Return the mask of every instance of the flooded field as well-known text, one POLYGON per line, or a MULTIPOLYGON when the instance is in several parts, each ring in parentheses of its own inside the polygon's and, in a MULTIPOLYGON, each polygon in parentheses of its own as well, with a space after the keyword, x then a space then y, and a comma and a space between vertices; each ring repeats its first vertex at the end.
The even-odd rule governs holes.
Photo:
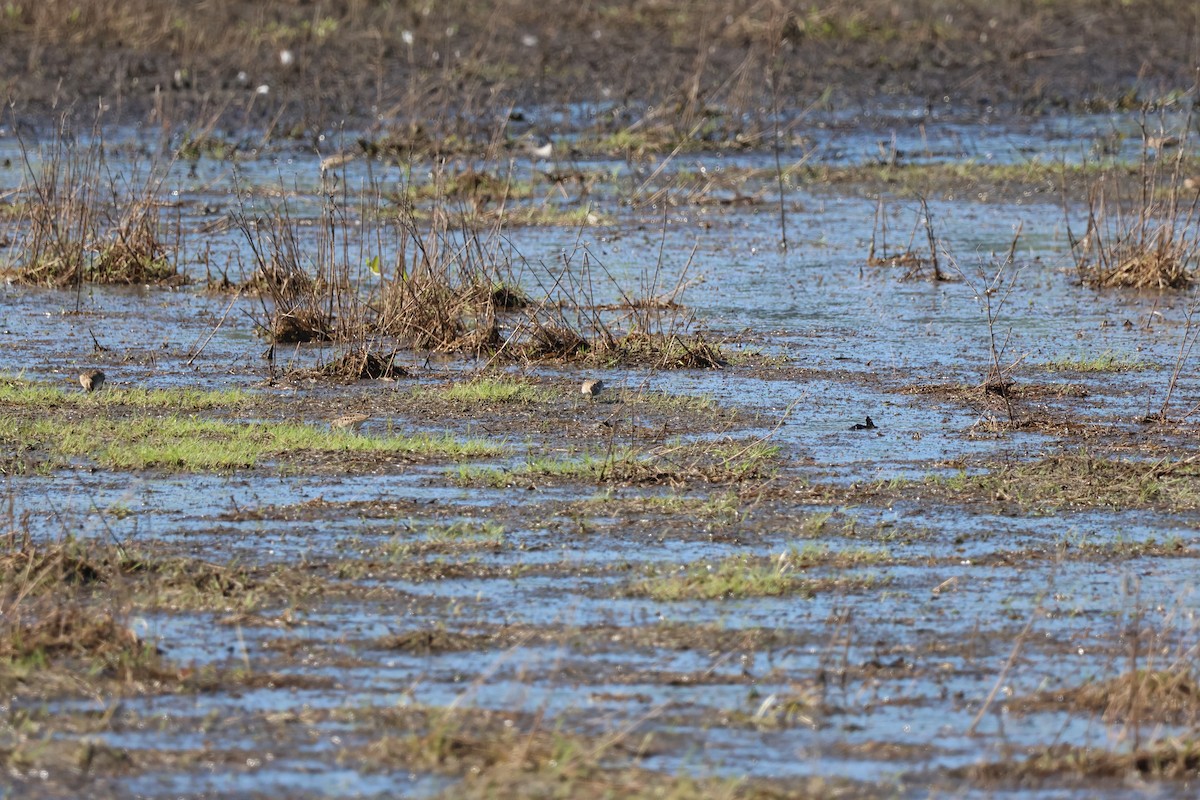
POLYGON ((312 126, 293 136, 250 113, 201 128, 128 114, 87 124, 31 112, 0 127, 0 473, 0 797, 1194 797, 1200 760, 1196 573, 1200 503, 1196 295, 1200 169, 1192 88, 1154 104, 1036 111, 897 95, 841 105, 786 102, 749 138, 663 131, 615 101, 517 102, 487 110, 487 137, 418 136, 377 122, 312 126))

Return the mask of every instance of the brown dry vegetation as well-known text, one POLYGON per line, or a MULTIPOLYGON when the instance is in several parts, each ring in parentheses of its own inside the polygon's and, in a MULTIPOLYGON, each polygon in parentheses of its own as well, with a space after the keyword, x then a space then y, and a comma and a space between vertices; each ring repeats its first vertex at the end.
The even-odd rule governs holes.
POLYGON ((77 143, 68 123, 61 124, 50 143, 36 150, 23 139, 17 139, 22 152, 23 183, 12 194, 15 208, 6 221, 13 234, 4 234, 0 241, 14 245, 0 262, 0 276, 23 283, 58 287, 77 286, 83 283, 132 284, 183 283, 187 278, 178 272, 162 215, 164 210, 158 197, 163 173, 156 165, 147 169, 144 179, 136 185, 124 185, 106 169, 106 150, 101 130, 93 129, 87 146, 77 143))
POLYGON ((1066 745, 1054 746, 1024 759, 990 763, 952 772, 952 777, 966 778, 986 786, 1020 786, 1024 791, 1040 785, 1081 784, 1085 786, 1097 781, 1107 784, 1135 774, 1144 779, 1161 780, 1193 780, 1200 765, 1200 744, 1189 739, 1168 741, 1131 752, 1113 752, 1092 748, 1082 748, 1066 745))
MULTIPOLYGON (((417 210, 409 194, 396 207, 389 204, 376 186, 366 199, 361 223, 368 246, 354 245, 348 254, 343 233, 356 213, 353 203, 330 196, 323 205, 315 243, 305 239, 305 230, 284 205, 267 221, 251 218, 243 208, 232 214, 253 258, 253 272, 238 288, 262 298, 261 329, 277 344, 335 341, 350 344, 352 353, 368 353, 371 341, 384 338, 403 348, 489 359, 489 363, 579 361, 607 365, 647 365, 665 369, 716 369, 727 363, 720 347, 692 331, 690 313, 674 299, 686 288, 681 275, 673 289, 659 297, 661 264, 653 266, 654 279, 640 296, 616 287, 624 302, 602 307, 593 302, 593 282, 613 282, 604 265, 587 253, 575 275, 572 261, 565 258, 561 275, 527 262, 508 242, 502 217, 482 228, 477 219, 451 212, 448 199, 440 196, 426 209, 417 210), (531 295, 521 288, 521 277, 531 275, 539 293, 531 295)), ((396 376, 387 369, 392 355, 379 353, 375 369, 351 355, 351 364, 333 367, 328 376, 341 378, 396 376)), ((438 175, 435 186, 447 179, 438 175)))
POLYGON ((399 121, 396 131, 410 147, 467 133, 475 120, 511 103, 612 99, 618 105, 605 124, 618 131, 635 121, 720 140, 745 132, 733 112, 758 108, 768 73, 777 77, 782 95, 803 105, 826 90, 843 102, 899 93, 941 103, 950 86, 952 103, 1018 104, 1032 110, 1065 104, 1113 107, 1139 103, 1191 85, 1196 61, 1194 42, 1200 10, 1188 0, 1138 0, 1120 4, 1089 0, 1043 3, 923 0, 905 5, 877 0, 815 4, 726 0, 717 6, 636 0, 630 3, 484 3, 468 0, 414 6, 353 1, 261 4, 232 0, 206 4, 136 0, 130 3, 16 0, 0 19, 0 73, 10 77, 5 89, 23 114, 73 105, 89 115, 99 96, 118 114, 151 115, 156 122, 180 123, 224 115, 235 121, 283 121, 297 130, 347 119, 399 121), (659 104, 647 116, 627 117, 620 104, 631 100, 659 104), (285 48, 295 55, 290 65, 279 58, 285 48), (259 85, 270 85, 269 95, 255 94, 259 85))
POLYGON ((1188 152, 1186 130, 1184 138, 1172 156, 1165 153, 1162 147, 1152 148, 1147 134, 1134 181, 1127 180, 1118 172, 1107 172, 1092 179, 1088 194, 1088 215, 1086 229, 1079 239, 1070 240, 1079 275, 1085 282, 1102 288, 1127 287, 1156 290, 1186 288, 1192 285, 1195 273, 1200 264, 1200 192, 1194 189, 1189 167, 1194 166, 1184 156, 1188 152))
POLYGON ((1014 710, 1027 712, 1042 709, 1068 709, 1077 713, 1096 716, 1108 723, 1125 721, 1134 723, 1155 722, 1190 724, 1200 718, 1200 690, 1188 668, 1169 670, 1139 670, 1105 681, 1090 682, 1074 688, 1044 692, 1029 698, 1010 701, 1008 706, 1014 710))

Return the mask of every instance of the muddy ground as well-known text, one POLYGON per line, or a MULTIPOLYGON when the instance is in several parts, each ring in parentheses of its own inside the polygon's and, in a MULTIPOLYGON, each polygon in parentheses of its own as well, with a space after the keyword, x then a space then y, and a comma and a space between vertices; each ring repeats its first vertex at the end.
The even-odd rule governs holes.
MULTIPOLYGON (((0 23, 0 67, 17 121, 69 113, 88 124, 102 103, 108 119, 197 128, 249 125, 310 137, 326 129, 379 126, 421 136, 492 130, 512 105, 598 108, 598 125, 664 125, 730 139, 766 124, 764 108, 798 110, 813 105, 856 113, 907 104, 933 111, 1039 113, 1063 110, 1134 109, 1187 89, 1195 81, 1197 9, 1186 1, 1112 3, 1084 0, 1048 3, 914 2, 680 4, 653 2, 534 5, 525 2, 408 4, 334 3, 141 3, 12 3, 0 23)), ((560 133, 579 123, 567 118, 560 133)))

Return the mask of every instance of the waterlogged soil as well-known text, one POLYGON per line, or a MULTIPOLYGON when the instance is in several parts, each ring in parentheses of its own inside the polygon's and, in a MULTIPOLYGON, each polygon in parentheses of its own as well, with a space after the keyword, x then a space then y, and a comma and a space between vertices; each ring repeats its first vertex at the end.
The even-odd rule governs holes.
POLYGON ((107 9, 13 2, 0 29, 0 59, 12 107, 22 116, 92 115, 99 106, 115 117, 192 126, 199 130, 259 123, 305 137, 338 124, 395 126, 418 146, 447 131, 459 136, 481 117, 541 118, 571 128, 584 119, 620 127, 677 123, 701 136, 755 143, 762 132, 741 130, 746 120, 761 118, 763 107, 825 105, 856 110, 894 107, 896 97, 911 98, 918 107, 1041 112, 1057 109, 1132 109, 1183 93, 1194 83, 1196 9, 1184 1, 1108 3, 1068 0, 1040 6, 967 0, 952 7, 930 0, 898 5, 878 0, 816 7, 728 2, 692 7, 648 2, 543 5, 514 0, 501 3, 447 2, 422 7, 341 5, 314 9, 226 0, 216 15, 184 3, 138 2, 116 15, 107 9), (539 113, 540 105, 572 102, 581 108, 539 113))
MULTIPOLYGON (((624 796, 727 797, 1025 796, 1194 797, 1196 777, 1195 586, 1200 489, 1189 294, 1091 290, 1074 271, 1065 229, 1082 230, 1080 196, 1046 193, 1044 172, 1027 184, 942 176, 982 160, 1004 168, 1028 157, 1079 164, 1137 119, 1077 116, 1045 124, 941 126, 899 112, 887 120, 883 164, 877 127, 813 126, 808 144, 789 149, 782 224, 772 153, 700 153, 648 161, 562 155, 563 165, 596 176, 585 198, 532 160, 408 165, 361 157, 324 176, 316 155, 290 145, 167 167, 162 191, 178 223, 181 281, 170 287, 49 289, 4 285, 0 362, 5 387, 50 387, 35 403, 15 390, 0 402, 6 474, 0 667, 0 794, 34 797, 624 796), (672 369, 642 360, 501 359, 400 349, 390 377, 356 380, 323 371, 362 343, 275 345, 264 340, 270 300, 206 285, 247 279, 256 265, 252 219, 291 219, 302 252, 317 251, 332 202, 339 246, 395 235, 360 212, 380 184, 429 185, 469 167, 532 182, 530 207, 588 205, 594 218, 503 229, 521 289, 624 333, 640 329, 630 297, 662 297, 654 323, 722 353, 712 369, 672 369), (125 423, 219 422, 210 450, 244 433, 265 445, 254 463, 208 468, 154 458, 127 468, 109 460, 125 423), (868 262, 868 252, 927 255, 925 219, 931 219, 946 275, 868 262), (486 451, 395 451, 373 446, 420 433, 486 444, 486 451), (896 151, 940 169, 895 183, 896 151), (108 375, 104 390, 85 396, 75 376, 97 366, 108 375), (240 395, 207 405, 184 392, 232 390, 240 395), (359 431, 329 430, 345 414, 363 415, 359 431), (274 447, 284 425, 312 435, 274 447), (606 387, 591 398, 579 386, 597 376, 606 387)), ((384 279, 356 249, 354 278, 364 292, 384 279)), ((368 344, 386 354, 399 344, 379 336, 368 344)), ((4 190, 20 186, 20 169, 7 169, 4 190)))

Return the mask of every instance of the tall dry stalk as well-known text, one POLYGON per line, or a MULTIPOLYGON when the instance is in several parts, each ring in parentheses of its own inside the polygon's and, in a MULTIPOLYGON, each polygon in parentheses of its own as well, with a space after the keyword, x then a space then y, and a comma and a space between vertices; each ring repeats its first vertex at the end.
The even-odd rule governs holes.
POLYGON ((1012 372, 1024 356, 1005 364, 1005 355, 1009 334, 1001 341, 997 327, 1005 306, 1015 289, 1020 270, 1015 268, 1015 255, 1023 225, 1018 224, 1008 251, 1002 259, 993 260, 994 270, 989 278, 982 263, 974 279, 963 270, 955 258, 947 250, 945 254, 954 269, 971 290, 984 313, 987 327, 990 363, 982 388, 988 393, 1001 397, 1004 401, 1009 422, 1016 422, 1016 411, 1011 398, 1012 372))

